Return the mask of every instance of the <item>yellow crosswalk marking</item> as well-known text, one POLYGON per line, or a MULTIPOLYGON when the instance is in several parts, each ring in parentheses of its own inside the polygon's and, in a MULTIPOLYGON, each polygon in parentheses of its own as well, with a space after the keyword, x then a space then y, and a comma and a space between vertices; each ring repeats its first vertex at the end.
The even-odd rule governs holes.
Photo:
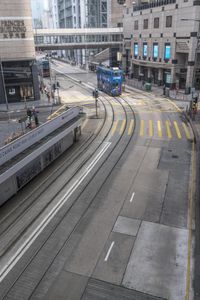
POLYGON ((115 121, 112 129, 111 133, 113 136, 117 128, 118 124, 119 121, 117 121, 119 120, 115 121))
POLYGON ((144 134, 144 120, 141 120, 140 123, 140 136, 143 136, 144 134))
POLYGON ((131 135, 133 131, 134 124, 134 120, 132 119, 130 122, 130 123, 128 131, 128 135, 131 135))
MULTIPOLYGON (((179 123, 180 122, 167 120, 163 122, 164 121, 157 120, 154 124, 154 120, 149 120, 145 122, 145 120, 140 120, 140 125, 139 134, 140 136, 144 136, 146 131, 145 126, 149 125, 148 126, 147 131, 147 136, 152 137, 155 135, 155 130, 156 130, 155 126, 157 126, 157 134, 159 138, 161 138, 165 137, 169 139, 172 139, 173 135, 172 129, 174 126, 176 134, 175 133, 174 138, 182 139, 181 127, 180 127, 179 123)), ((182 121, 182 125, 184 129, 185 135, 187 139, 191 139, 191 133, 189 128, 188 125, 183 122, 182 121)), ((131 133, 133 129, 134 124, 134 120, 131 120, 128 131, 128 135, 131 135, 131 133)))
POLYGON ((187 139, 191 139, 190 131, 189 130, 188 126, 186 126, 186 125, 183 121, 182 123, 187 139))
POLYGON ((151 120, 149 120, 149 134, 151 138, 153 135, 153 121, 151 120))
POLYGON ((176 133, 178 138, 181 139, 181 135, 178 125, 176 121, 174 121, 174 125, 176 133))
POLYGON ((170 140, 172 137, 172 135, 170 127, 170 122, 168 121, 165 122, 167 131, 167 136, 170 140))
POLYGON ((123 120, 122 123, 120 130, 120 134, 122 134, 125 128, 126 122, 126 120, 123 120))
POLYGON ((159 121, 157 121, 158 132, 158 136, 161 138, 162 137, 162 133, 161 122, 159 121))

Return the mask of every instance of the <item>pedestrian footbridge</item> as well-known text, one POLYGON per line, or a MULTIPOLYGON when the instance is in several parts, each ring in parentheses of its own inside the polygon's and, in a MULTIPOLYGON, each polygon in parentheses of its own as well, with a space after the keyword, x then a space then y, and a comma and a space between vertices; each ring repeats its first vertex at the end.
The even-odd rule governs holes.
POLYGON ((34 32, 35 46, 37 50, 52 50, 73 49, 98 48, 116 47, 122 46, 123 38, 123 28, 90 28, 68 29, 65 28, 61 29, 35 29, 34 32))

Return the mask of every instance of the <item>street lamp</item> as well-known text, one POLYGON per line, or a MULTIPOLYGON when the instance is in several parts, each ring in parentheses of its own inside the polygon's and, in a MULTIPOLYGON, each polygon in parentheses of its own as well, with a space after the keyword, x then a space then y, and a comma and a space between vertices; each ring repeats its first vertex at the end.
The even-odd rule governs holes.
POLYGON ((197 22, 199 23, 199 27, 197 33, 197 45, 195 51, 194 66, 192 80, 192 87, 195 87, 196 71, 197 55, 198 48, 199 44, 200 30, 200 20, 198 19, 182 18, 181 21, 192 21, 197 22))

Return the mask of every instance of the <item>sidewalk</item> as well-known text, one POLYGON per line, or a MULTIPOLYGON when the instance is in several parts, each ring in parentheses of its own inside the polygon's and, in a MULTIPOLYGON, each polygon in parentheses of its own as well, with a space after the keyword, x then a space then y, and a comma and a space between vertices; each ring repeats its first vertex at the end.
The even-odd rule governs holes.
MULTIPOLYGON (((200 99, 198 105, 197 112, 194 119, 190 118, 186 112, 186 106, 187 108, 191 99, 186 99, 182 93, 182 97, 177 97, 181 93, 177 94, 175 90, 171 92, 174 93, 174 98, 170 97, 167 99, 171 99, 171 101, 175 102, 177 106, 183 109, 183 114, 190 124, 192 128, 194 135, 194 144, 195 158, 192 164, 196 164, 196 178, 192 178, 194 187, 197 187, 193 191, 194 201, 193 203, 189 202, 190 208, 194 213, 195 219, 195 229, 191 235, 195 234, 195 246, 194 255, 195 259, 194 272, 194 299, 200 299, 200 286, 199 282, 200 278, 200 200, 199 202, 200 196, 200 138, 200 99)), ((125 82, 131 84, 126 88, 128 89, 136 91, 135 88, 145 91, 143 87, 141 82, 134 80, 129 80, 125 82)), ((162 89, 153 85, 152 86, 152 92, 147 92, 149 94, 164 98, 162 89)), ((193 225, 189 224, 191 225, 193 229, 193 225)))
MULTIPOLYGON (((172 100, 180 101, 184 101, 188 102, 192 100, 192 95, 186 95, 184 90, 169 90, 169 98, 172 100)), ((145 91, 145 87, 141 80, 140 81, 136 79, 130 79, 126 78, 126 84, 130 86, 138 89, 141 90, 145 91)), ((154 84, 151 84, 151 91, 157 96, 163 96, 163 86, 160 86, 160 87, 154 84)))
MULTIPOLYGON (((45 94, 41 94, 41 98, 40 100, 30 101, 23 102, 9 103, 8 108, 9 108, 9 112, 12 113, 12 112, 21 110, 22 111, 27 111, 25 110, 29 107, 30 108, 34 106, 36 108, 41 107, 45 107, 52 106, 52 101, 50 102, 48 102, 47 96, 45 94)), ((7 109, 6 104, 0 104, 0 113, 7 113, 8 112, 7 109)))

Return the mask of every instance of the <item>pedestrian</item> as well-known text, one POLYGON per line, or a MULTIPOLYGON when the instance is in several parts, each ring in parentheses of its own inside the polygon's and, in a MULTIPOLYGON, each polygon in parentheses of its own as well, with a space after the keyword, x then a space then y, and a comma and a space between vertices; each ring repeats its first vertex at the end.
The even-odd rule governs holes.
POLYGON ((44 91, 46 95, 48 92, 48 90, 46 86, 44 86, 44 91))
POLYGON ((49 103, 50 101, 50 93, 48 92, 46 93, 48 101, 49 103))
POLYGON ((195 94, 194 100, 193 100, 196 105, 198 101, 198 96, 196 95, 195 94))
POLYGON ((37 112, 35 108, 36 107, 33 107, 32 112, 34 119, 36 127, 37 125, 38 127, 39 123, 37 112))
POLYGON ((55 98, 55 94, 54 91, 51 91, 51 95, 53 102, 55 98))
POLYGON ((41 84, 40 86, 40 91, 42 95, 43 93, 43 88, 41 84))
POLYGON ((30 108, 27 108, 27 111, 28 123, 27 127, 31 128, 31 125, 32 121, 31 123, 32 116, 32 112, 30 108))
POLYGON ((163 95, 167 94, 166 93, 166 87, 164 83, 163 90, 163 95))

